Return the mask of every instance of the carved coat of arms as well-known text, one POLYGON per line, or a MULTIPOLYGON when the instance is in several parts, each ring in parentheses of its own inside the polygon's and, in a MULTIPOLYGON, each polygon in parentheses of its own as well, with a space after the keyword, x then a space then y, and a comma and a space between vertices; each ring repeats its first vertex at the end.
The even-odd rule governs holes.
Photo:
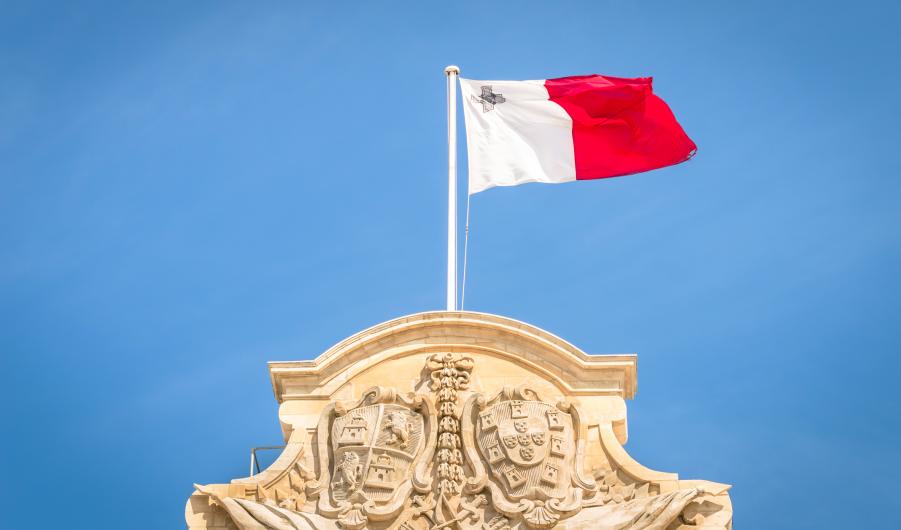
POLYGON ((430 401, 420 396, 402 396, 389 389, 375 388, 365 394, 362 400, 350 408, 334 406, 323 414, 319 432, 329 432, 328 440, 319 440, 320 461, 325 463, 316 485, 319 512, 337 519, 343 527, 351 530, 365 527, 370 519, 381 520, 392 517, 398 513, 414 487, 427 487, 430 479, 425 464, 417 470, 417 463, 427 464, 434 444, 434 434, 430 434, 435 423, 435 413, 430 401))
POLYGON ((285 477, 290 493, 256 491, 256 499, 234 498, 203 487, 198 490, 216 499, 240 529, 363 530, 548 530, 556 526, 576 528, 663 530, 677 519, 695 526, 703 517, 682 512, 702 491, 696 488, 650 494, 650 485, 622 479, 616 470, 594 469, 599 482, 588 476, 583 460, 587 434, 577 406, 566 401, 547 401, 527 386, 506 387, 492 398, 469 390, 474 359, 456 352, 431 354, 426 363, 429 393, 400 393, 391 388, 370 387, 357 402, 334 401, 321 414, 313 442, 315 470, 296 463, 285 477), (297 498, 303 488, 302 503, 297 498))
POLYGON ((488 402, 481 396, 475 396, 467 402, 464 412, 464 429, 474 433, 473 447, 467 447, 468 455, 475 467, 475 480, 470 481, 469 490, 478 490, 487 486, 490 490, 497 510, 509 516, 522 515, 525 522, 533 528, 549 528, 562 518, 580 511, 583 494, 595 490, 594 480, 581 475, 582 464, 581 433, 576 409, 565 402, 555 405, 542 401, 536 393, 524 387, 507 389, 488 402), (466 420, 475 423, 469 430, 465 424, 466 420))

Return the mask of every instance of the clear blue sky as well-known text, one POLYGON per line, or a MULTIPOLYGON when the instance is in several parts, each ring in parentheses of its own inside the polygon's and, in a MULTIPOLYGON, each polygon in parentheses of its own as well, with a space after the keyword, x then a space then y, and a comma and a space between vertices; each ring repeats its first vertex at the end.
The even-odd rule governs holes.
POLYGON ((898 525, 901 440, 899 384, 901 233, 899 11, 896 2, 622 2, 472 2, 347 3, 257 2, 0 2, 0 353, 3 528, 57 528, 63 516, 76 528, 179 528, 192 482, 215 483, 246 474, 249 447, 281 442, 266 360, 309 359, 346 336, 382 320, 443 306, 445 195, 444 65, 456 63, 472 78, 527 79, 591 73, 655 77, 655 86, 700 148, 687 164, 637 176, 585 183, 494 189, 474 197, 468 308, 521 319, 560 335, 590 353, 638 352, 640 392, 630 404, 630 453, 648 467, 732 484, 738 529, 809 529, 886 528, 898 525))

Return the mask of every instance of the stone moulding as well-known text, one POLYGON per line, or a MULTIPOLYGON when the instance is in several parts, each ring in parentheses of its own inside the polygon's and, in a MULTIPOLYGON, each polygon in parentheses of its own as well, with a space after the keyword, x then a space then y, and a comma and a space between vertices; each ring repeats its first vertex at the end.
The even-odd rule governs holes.
POLYGON ((327 528, 331 530, 444 530, 645 529, 652 530, 731 529, 732 512, 727 485, 706 481, 684 481, 677 474, 650 470, 631 458, 623 447, 627 440, 626 400, 635 397, 637 356, 633 354, 588 355, 564 340, 528 324, 495 315, 470 312, 425 312, 385 322, 341 341, 312 361, 269 362, 272 389, 279 404, 279 419, 287 446, 277 460, 263 472, 225 484, 197 485, 186 507, 186 520, 190 529, 265 528, 327 528))
POLYGON ((637 356, 633 354, 605 355, 588 355, 562 339, 528 324, 499 316, 472 312, 432 312, 412 315, 374 326, 341 341, 312 361, 269 362, 269 367, 274 394, 280 403, 291 398, 309 398, 323 395, 307 391, 314 388, 326 391, 372 364, 398 356, 409 355, 421 350, 444 351, 451 345, 467 351, 474 348, 500 356, 518 356, 518 362, 529 364, 559 380, 560 385, 574 393, 608 393, 631 399, 635 394, 637 356), (516 342, 515 348, 505 341, 516 342), (302 391, 295 393, 289 391, 296 388, 302 391))

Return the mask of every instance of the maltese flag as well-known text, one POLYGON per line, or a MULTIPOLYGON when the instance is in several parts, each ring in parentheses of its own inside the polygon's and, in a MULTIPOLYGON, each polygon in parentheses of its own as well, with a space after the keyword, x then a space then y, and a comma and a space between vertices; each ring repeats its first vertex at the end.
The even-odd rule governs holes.
POLYGON ((620 78, 596 75, 541 80, 519 81, 481 81, 461 78, 469 165, 469 195, 497 186, 510 186, 530 182, 554 183, 614 177, 647 171, 680 163, 692 157, 697 147, 683 130, 665 102, 652 92, 652 78, 620 78))

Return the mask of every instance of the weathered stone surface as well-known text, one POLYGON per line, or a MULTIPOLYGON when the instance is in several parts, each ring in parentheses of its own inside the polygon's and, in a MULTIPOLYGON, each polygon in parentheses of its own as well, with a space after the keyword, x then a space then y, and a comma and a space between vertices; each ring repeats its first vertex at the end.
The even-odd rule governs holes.
POLYGON ((312 361, 270 362, 271 378, 287 447, 270 467, 257 475, 233 480, 231 484, 197 485, 185 508, 189 529, 252 529, 437 530, 646 529, 650 530, 731 529, 732 514, 727 485, 698 480, 683 481, 675 474, 650 470, 632 459, 622 447, 627 438, 625 399, 633 398, 636 386, 636 355, 588 355, 555 336, 524 323, 492 315, 467 312, 429 312, 389 321, 347 338, 312 361))

